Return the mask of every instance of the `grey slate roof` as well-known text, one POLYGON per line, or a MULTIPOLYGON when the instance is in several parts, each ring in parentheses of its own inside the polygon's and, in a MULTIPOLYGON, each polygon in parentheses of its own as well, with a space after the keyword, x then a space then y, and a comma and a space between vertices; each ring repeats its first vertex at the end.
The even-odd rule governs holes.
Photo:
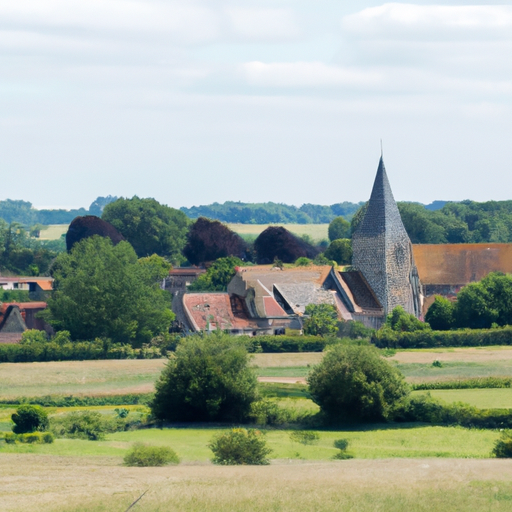
POLYGON ((386 314, 392 311, 395 306, 400 305, 408 312, 420 316, 419 291, 419 283, 417 277, 417 271, 414 263, 411 243, 404 226, 390 187, 382 157, 381 157, 372 191, 365 215, 352 239, 353 251, 353 266, 361 272, 375 293, 386 314))

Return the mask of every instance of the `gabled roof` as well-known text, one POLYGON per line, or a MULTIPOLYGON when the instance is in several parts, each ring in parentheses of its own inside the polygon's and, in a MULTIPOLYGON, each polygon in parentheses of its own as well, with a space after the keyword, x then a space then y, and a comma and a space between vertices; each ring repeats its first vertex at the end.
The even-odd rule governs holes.
POLYGON ((431 244, 413 245, 413 252, 420 280, 423 285, 462 285, 478 281, 491 272, 498 271, 505 273, 512 273, 512 244, 431 244))

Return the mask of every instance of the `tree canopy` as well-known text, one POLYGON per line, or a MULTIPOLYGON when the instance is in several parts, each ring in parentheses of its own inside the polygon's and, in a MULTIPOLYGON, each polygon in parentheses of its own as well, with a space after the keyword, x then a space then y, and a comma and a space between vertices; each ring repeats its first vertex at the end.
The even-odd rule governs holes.
POLYGON ((249 357, 243 341, 238 338, 220 333, 214 333, 209 336, 193 336, 185 338, 179 343, 174 356, 169 361, 156 384, 156 392, 151 407, 153 415, 158 419, 169 421, 242 421, 249 414, 251 403, 257 398, 257 382, 255 373, 249 366, 249 357))
POLYGON ((186 237, 190 221, 183 212, 161 204, 154 199, 146 198, 141 199, 136 196, 130 199, 121 198, 105 206, 101 218, 113 225, 133 247, 139 257, 149 256, 155 254, 165 257, 175 264, 183 260, 182 251, 186 242, 186 237))
POLYGON ((352 247, 351 240, 347 239, 339 239, 331 242, 329 246, 326 250, 324 254, 327 259, 335 261, 341 265, 347 265, 351 264, 352 258, 352 247))
POLYGON ((428 322, 432 329, 437 330, 450 330, 455 324, 455 316, 454 318, 455 306, 451 301, 444 297, 436 296, 434 301, 428 310, 425 316, 425 321, 428 322))
POLYGON ((113 342, 123 342, 138 346, 149 341, 158 334, 167 332, 174 317, 170 309, 170 297, 161 289, 155 279, 163 274, 154 270, 155 265, 150 265, 146 259, 139 261, 132 247, 125 241, 114 246, 109 238, 104 238, 96 235, 75 244, 70 253, 62 253, 56 260, 54 270, 54 290, 44 313, 45 319, 58 330, 68 330, 73 340, 89 340, 98 337, 110 338, 113 342))
POLYGON ((309 335, 316 335, 323 336, 336 334, 338 330, 337 324, 338 324, 337 310, 332 304, 308 304, 305 309, 305 313, 306 317, 303 326, 304 334, 309 335))
POLYGON ((229 256, 234 256, 239 258, 243 257, 247 245, 241 237, 219 221, 214 221, 201 217, 191 227, 187 236, 187 243, 183 251, 184 255, 190 263, 197 265, 229 256))
POLYGON ((107 222, 96 216, 90 215, 76 217, 71 223, 66 234, 66 246, 68 251, 70 251, 74 244, 85 238, 95 235, 109 237, 114 245, 118 243, 124 239, 117 229, 107 222))
POLYGON ((328 230, 328 237, 331 242, 338 239, 346 239, 351 237, 351 227, 350 223, 341 216, 338 216, 329 223, 328 230))
POLYGON ((354 345, 336 345, 326 353, 320 364, 313 368, 307 379, 309 386, 309 392, 314 402, 318 404, 326 415, 335 420, 381 420, 386 418, 393 405, 407 394, 408 390, 401 372, 382 358, 378 350, 374 346, 354 345))
POLYGON ((257 262, 263 264, 273 262, 276 258, 285 263, 292 263, 301 257, 306 257, 312 259, 319 253, 319 250, 303 240, 296 237, 282 226, 270 226, 261 233, 254 242, 254 246, 257 256, 257 262))
POLYGON ((228 257, 224 258, 220 258, 211 265, 204 274, 201 275, 188 287, 189 291, 199 292, 214 291, 224 291, 236 272, 236 267, 243 265, 243 263, 239 258, 233 257, 228 257))

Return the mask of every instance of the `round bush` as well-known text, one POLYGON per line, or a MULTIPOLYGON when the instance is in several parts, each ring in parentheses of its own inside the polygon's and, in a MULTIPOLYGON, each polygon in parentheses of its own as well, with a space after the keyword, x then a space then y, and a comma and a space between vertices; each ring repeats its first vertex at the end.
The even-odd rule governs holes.
POLYGON ((512 431, 503 431, 500 437, 496 442, 493 451, 493 455, 498 458, 512 458, 512 431))
POLYGON ((330 419, 345 421, 371 421, 385 419, 391 408, 394 404, 408 393, 408 388, 400 371, 380 357, 377 349, 372 346, 338 345, 327 352, 321 363, 312 370, 308 377, 309 391, 313 399, 330 419))
POLYGON ((171 464, 179 464, 180 461, 178 455, 170 448, 162 446, 152 446, 141 443, 135 443, 130 451, 124 456, 124 464, 128 466, 147 467, 165 466, 171 464))
POLYGON ((186 338, 179 344, 175 353, 171 358, 156 384, 155 398, 151 404, 152 413, 157 419, 169 421, 241 421, 248 417, 251 405, 257 397, 257 380, 253 370, 249 368, 249 357, 243 341, 231 336, 217 333, 207 336, 193 336, 186 338))
POLYGON ((261 431, 252 429, 236 428, 224 433, 222 433, 213 438, 209 446, 215 456, 212 460, 213 464, 228 465, 265 465, 269 463, 267 456, 273 451, 266 447, 266 442, 261 431))
POLYGON ((16 424, 13 427, 13 432, 17 434, 30 433, 37 431, 44 431, 48 429, 49 423, 47 412, 41 406, 31 405, 21 405, 11 417, 12 421, 16 424))

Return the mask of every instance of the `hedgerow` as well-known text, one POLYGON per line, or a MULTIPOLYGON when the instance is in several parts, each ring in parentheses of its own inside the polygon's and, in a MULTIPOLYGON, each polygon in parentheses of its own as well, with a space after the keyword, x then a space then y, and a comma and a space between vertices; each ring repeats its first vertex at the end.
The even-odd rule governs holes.
POLYGON ((429 330, 410 332, 396 332, 389 329, 382 329, 375 331, 371 337, 371 342, 380 348, 401 348, 405 349, 412 348, 458 347, 490 346, 495 345, 512 345, 512 326, 505 326, 507 327, 492 329, 466 329, 454 331, 437 331, 429 330))
POLYGON ((28 404, 39 405, 45 407, 71 407, 119 405, 148 405, 154 397, 154 393, 146 393, 143 394, 109 395, 97 396, 71 396, 54 395, 38 397, 20 397, 0 400, 0 404, 5 405, 15 405, 28 404))
POLYGON ((428 390, 451 389, 463 389, 488 388, 486 389, 495 388, 512 388, 512 378, 508 377, 475 377, 477 378, 443 381, 427 382, 411 384, 411 388, 414 390, 428 390))

